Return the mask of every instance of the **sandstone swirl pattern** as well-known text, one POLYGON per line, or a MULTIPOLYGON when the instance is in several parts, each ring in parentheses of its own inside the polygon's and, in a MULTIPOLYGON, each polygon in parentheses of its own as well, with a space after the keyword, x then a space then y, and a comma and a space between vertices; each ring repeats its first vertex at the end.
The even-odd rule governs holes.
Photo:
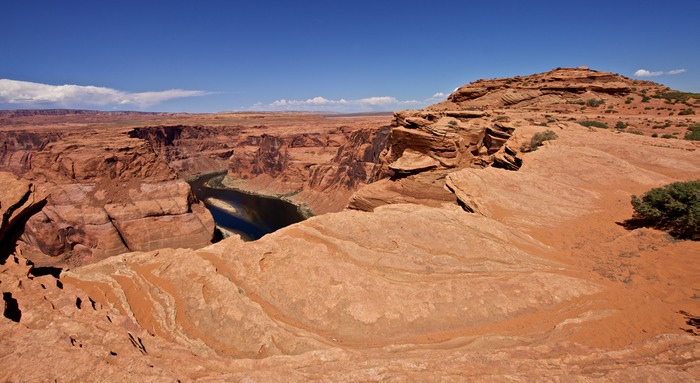
POLYGON ((338 342, 346 346, 380 347, 389 345, 439 342, 470 333, 480 326, 497 323, 550 308, 576 297, 598 291, 595 284, 565 275, 561 265, 534 257, 527 251, 544 245, 490 219, 466 214, 458 209, 441 209, 411 205, 393 205, 379 208, 373 213, 349 211, 317 217, 270 235, 256 242, 246 243, 234 238, 196 251, 168 250, 117 257, 65 273, 65 280, 82 288, 95 298, 113 306, 153 333, 193 347, 200 352, 259 358, 276 354, 294 354, 315 349, 325 349, 338 342))

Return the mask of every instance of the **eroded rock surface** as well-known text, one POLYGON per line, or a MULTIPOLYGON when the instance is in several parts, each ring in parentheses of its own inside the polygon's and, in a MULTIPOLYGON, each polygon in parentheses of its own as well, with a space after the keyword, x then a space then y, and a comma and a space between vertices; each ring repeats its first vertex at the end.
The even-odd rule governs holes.
MULTIPOLYGON (((623 222, 631 216, 630 196, 670 182, 700 178, 697 144, 581 126, 567 104, 542 90, 561 72, 569 86, 560 92, 600 92, 610 105, 635 93, 630 81, 609 75, 581 78, 590 70, 572 69, 532 76, 528 81, 543 78, 536 92, 510 95, 512 109, 458 110, 462 106, 398 113, 391 129, 335 130, 347 141, 332 143, 322 134, 289 130, 289 121, 263 134, 241 133, 243 145, 232 146, 239 171, 251 175, 245 182, 273 191, 298 186, 298 196, 311 197, 310 184, 335 196, 371 180, 351 197, 352 210, 318 216, 248 243, 234 237, 200 249, 165 249, 123 254, 63 272, 59 281, 52 274, 57 270, 32 268, 25 260, 30 248, 22 241, 0 268, 5 313, 0 319, 0 379, 15 381, 51 381, 58 374, 66 381, 125 381, 137 376, 143 381, 336 381, 695 381, 700 374, 700 357, 697 334, 698 242, 677 240, 655 229, 628 229, 623 222), (528 153, 518 153, 519 146, 543 130, 555 130, 557 138, 528 153), (537 111, 544 105, 556 105, 552 111, 537 111)), ((167 178, 132 184, 120 198, 105 192, 124 180, 101 183, 69 182, 55 198, 70 202, 74 197, 98 199, 104 214, 85 206, 81 212, 55 212, 96 223, 103 214, 125 222, 183 212, 186 201, 179 181, 167 178)), ((152 150, 163 162, 183 160, 195 151, 152 150)), ((485 100, 508 81, 491 90, 462 90, 465 102, 485 100)), ((681 123, 697 121, 697 117, 674 117, 681 123)))

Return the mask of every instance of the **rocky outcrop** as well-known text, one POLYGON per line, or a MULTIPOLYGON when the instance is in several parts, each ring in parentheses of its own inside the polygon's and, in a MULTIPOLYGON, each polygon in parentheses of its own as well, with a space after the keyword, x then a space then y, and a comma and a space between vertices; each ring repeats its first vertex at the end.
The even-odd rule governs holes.
MULTIPOLYGON (((629 230, 619 223, 632 216, 629 196, 677 180, 698 179, 697 145, 690 141, 664 140, 581 126, 560 115, 536 115, 529 111, 439 111, 400 113, 392 132, 371 126, 356 129, 324 128, 315 133, 304 129, 305 124, 242 132, 232 154, 241 161, 238 170, 253 182, 268 180, 281 188, 298 185, 305 199, 313 189, 328 199, 366 179, 374 182, 358 189, 352 201, 362 208, 318 216, 248 243, 235 236, 200 249, 162 249, 118 255, 63 272, 57 281, 55 268, 42 269, 26 264, 32 247, 21 241, 0 270, 4 309, 0 321, 0 380, 17 381, 125 381, 137 376, 143 381, 277 381, 282 375, 285 381, 466 381, 693 381, 700 373, 697 331, 697 242, 679 241, 653 229, 629 230), (526 154, 517 153, 518 145, 546 129, 556 130, 557 138, 526 154)), ((145 225, 150 218, 181 216, 191 202, 180 180, 143 175, 137 179, 125 163, 114 180, 64 182, 64 174, 46 191, 35 185, 38 201, 50 192, 54 214, 96 224, 106 216, 115 229, 158 247, 160 240, 145 225), (61 210, 59 201, 67 205, 80 201, 82 211, 61 210)), ((65 238, 80 238, 88 235, 66 225, 65 238)), ((178 156, 169 154, 153 149, 155 162, 178 156)), ((102 169, 99 161, 76 169, 102 169)), ((188 225, 184 221, 171 226, 159 221, 166 230, 188 225)))
POLYGON ((579 100, 583 97, 602 99, 626 96, 632 92, 629 79, 619 75, 582 68, 558 68, 548 72, 529 76, 488 80, 479 80, 460 87, 448 97, 447 102, 431 106, 432 109, 438 110, 446 106, 452 108, 456 106, 462 108, 466 107, 489 108, 541 106, 548 104, 562 103, 579 100))
POLYGON ((233 149, 236 145, 241 128, 225 126, 181 125, 169 125, 167 126, 154 126, 135 128, 129 132, 129 136, 147 141, 156 154, 182 177, 187 178, 194 175, 222 170, 227 168, 229 159, 233 153, 233 149))
POLYGON ((151 147, 147 141, 130 137, 124 132, 97 129, 82 133, 61 131, 42 132, 27 130, 3 131, 4 149, 2 160, 11 170, 32 182, 38 199, 45 201, 45 206, 28 220, 21 239, 34 247, 36 251, 26 251, 26 257, 39 266, 75 266, 134 250, 148 250, 163 247, 200 247, 210 243, 214 228, 213 220, 202 204, 194 200, 188 185, 183 181, 176 180, 177 174, 151 147))
MULTIPOLYGON (((504 158, 506 154, 510 156, 514 165, 518 163, 517 152, 506 145, 515 129, 504 122, 491 122, 484 112, 462 111, 396 111, 384 159, 389 164, 387 168, 399 175, 413 174, 434 169, 449 169, 470 166, 487 166, 494 163, 497 157, 504 158)), ((511 166, 516 170, 520 166, 511 166)))
POLYGON ((27 221, 32 215, 37 213, 45 204, 45 200, 37 198, 34 186, 29 182, 25 180, 20 180, 10 173, 0 172, 0 203, 0 263, 4 263, 7 257, 14 252, 17 240, 25 229, 24 227, 27 221))
POLYGON ((362 185, 373 182, 381 177, 383 166, 380 160, 380 156, 385 147, 390 127, 375 126, 370 128, 343 126, 338 128, 331 128, 322 133, 287 133, 272 135, 248 136, 241 141, 230 160, 228 174, 231 179, 247 180, 245 183, 237 183, 236 186, 264 194, 283 195, 295 203, 307 205, 315 214, 341 210, 346 204, 350 194, 362 185))
POLYGON ((195 252, 162 250, 156 252, 117 257, 67 273, 62 280, 82 288, 101 303, 113 307, 142 324, 154 334, 170 338, 183 345, 195 345, 197 353, 256 358, 328 349, 333 343, 352 345, 371 344, 375 347, 425 342, 426 336, 436 341, 446 340, 446 334, 466 333, 480 326, 514 320, 539 310, 546 310, 569 300, 597 292, 600 288, 592 283, 567 276, 559 271, 561 266, 535 257, 525 249, 540 248, 540 244, 494 221, 452 209, 429 208, 417 205, 395 205, 380 208, 371 213, 349 211, 316 217, 267 236, 257 242, 243 242, 234 238, 195 252), (132 294, 164 297, 137 305, 132 294), (296 277, 300 270, 315 270, 302 278, 296 277), (142 286, 146 291, 130 291, 129 286, 142 286), (191 291, 198 291, 198 299, 192 299, 191 291))
POLYGON ((517 171, 523 162, 517 149, 508 143, 516 129, 504 121, 494 121, 483 111, 438 111, 424 110, 395 112, 391 128, 385 148, 377 159, 375 180, 389 178, 393 181, 374 182, 363 187, 353 194, 348 203, 348 208, 371 211, 380 205, 421 201, 430 206, 438 206, 446 202, 453 202, 454 198, 443 191, 445 185, 444 176, 452 170, 466 168, 481 168, 491 166, 517 171))
POLYGON ((61 140, 63 135, 59 132, 46 132, 24 131, 0 131, 0 163, 5 171, 11 172, 15 174, 26 174, 31 170, 32 160, 32 156, 36 153, 43 150, 49 143, 55 142, 61 140))

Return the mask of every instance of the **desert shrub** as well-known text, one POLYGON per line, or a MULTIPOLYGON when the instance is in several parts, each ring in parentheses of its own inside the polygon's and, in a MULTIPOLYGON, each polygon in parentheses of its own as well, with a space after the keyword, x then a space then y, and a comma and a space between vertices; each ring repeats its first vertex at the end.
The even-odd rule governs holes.
POLYGON ((687 140, 700 141, 700 123, 694 123, 688 127, 688 131, 683 138, 687 140))
POLYGON ((586 120, 584 121, 579 121, 578 124, 579 124, 586 127, 594 127, 604 129, 609 129, 608 125, 602 122, 590 120, 586 120))
POLYGON ((615 129, 623 129, 627 128, 627 124, 626 123, 622 121, 618 121, 615 126, 615 129))
POLYGON ((628 133, 638 135, 644 135, 644 132, 637 130, 629 130, 625 132, 628 133))
POLYGON ((521 151, 526 152, 535 151, 538 147, 542 146, 544 141, 553 140, 557 138, 557 136, 555 132, 551 130, 548 130, 534 134, 530 141, 525 143, 521 147, 521 151))
POLYGON ((649 102, 651 98, 645 95, 643 95, 641 102, 645 102, 643 103, 649 102))
POLYGON ((656 98, 660 98, 675 102, 676 101, 686 102, 690 99, 700 99, 700 93, 680 92, 670 91, 672 92, 661 92, 657 93, 654 97, 656 98))
POLYGON ((546 127, 548 126, 547 122, 542 122, 540 123, 534 124, 538 126, 546 127))
POLYGON ((457 126, 458 124, 458 122, 454 120, 451 120, 447 123, 452 126, 457 126))
POLYGON ((690 131, 685 134, 684 139, 687 140, 700 141, 700 131, 690 131))
POLYGON ((590 107, 597 107, 602 104, 606 102, 605 101, 601 99, 595 99, 593 98, 586 101, 586 105, 590 107))
POLYGON ((495 122, 508 119, 508 117, 506 116, 498 116, 491 120, 493 122, 495 122))
POLYGON ((678 137, 676 137, 672 134, 664 134, 660 137, 662 138, 669 139, 675 139, 678 137))
POLYGON ((686 238, 691 238, 698 235, 700 224, 700 180, 684 182, 676 182, 666 186, 649 190, 640 197, 633 195, 631 199, 631 203, 634 209, 634 218, 644 225, 670 231, 674 235, 686 238))
POLYGON ((687 109, 682 110, 677 114, 680 115, 694 115, 695 113, 693 109, 689 108, 687 109))
POLYGON ((651 137, 656 138, 660 136, 656 133, 652 133, 651 137))

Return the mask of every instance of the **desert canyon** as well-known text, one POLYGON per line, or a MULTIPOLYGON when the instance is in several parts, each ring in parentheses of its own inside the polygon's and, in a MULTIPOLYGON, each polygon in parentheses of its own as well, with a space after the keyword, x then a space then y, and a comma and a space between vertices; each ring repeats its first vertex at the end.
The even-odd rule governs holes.
POLYGON ((42 110, 0 111, 0 281, 5 311, 0 320, 0 380, 11 382, 189 382, 416 381, 687 382, 700 380, 700 248, 697 238, 682 240, 657 229, 624 225, 633 215, 630 197, 673 182, 700 179, 699 141, 682 139, 700 125, 700 98, 653 83, 584 68, 560 68, 529 76, 476 81, 459 87, 443 102, 422 109, 372 115, 327 115, 300 113, 252 113, 186 114, 42 110), (215 219, 194 195, 188 182, 198 176, 226 170, 222 185, 295 203, 309 218, 250 242, 233 235, 214 243, 215 219), (526 148, 534 134, 550 130, 557 136, 537 148, 526 148))

